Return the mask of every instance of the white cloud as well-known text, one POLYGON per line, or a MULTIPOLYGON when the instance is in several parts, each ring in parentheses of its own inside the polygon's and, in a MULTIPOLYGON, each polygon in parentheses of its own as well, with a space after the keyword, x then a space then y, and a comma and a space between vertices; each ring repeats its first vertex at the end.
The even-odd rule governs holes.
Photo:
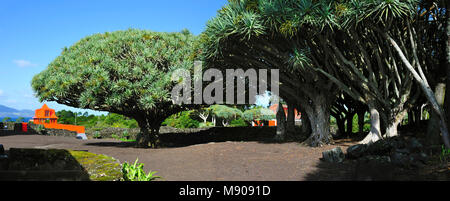
POLYGON ((29 61, 25 60, 14 60, 13 63, 17 65, 19 67, 35 67, 38 65, 36 64, 35 64, 29 61))
POLYGON ((0 89, 0 95, 1 97, 4 93, 3 90, 0 89))

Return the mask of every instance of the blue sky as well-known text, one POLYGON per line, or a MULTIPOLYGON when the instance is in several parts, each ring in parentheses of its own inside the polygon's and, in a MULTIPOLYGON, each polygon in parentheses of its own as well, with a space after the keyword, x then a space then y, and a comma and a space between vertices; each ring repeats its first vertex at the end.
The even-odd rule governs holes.
MULTIPOLYGON (((40 108, 42 104, 34 97, 31 85, 32 77, 46 68, 49 63, 59 55, 64 47, 70 46, 82 38, 93 34, 133 28, 144 29, 155 31, 168 32, 180 31, 185 27, 198 36, 204 29, 206 22, 216 15, 217 10, 226 4, 227 0, 116 0, 31 0, 27 1, 21 0, 0 0, 0 104, 18 109, 35 109, 40 108)), ((57 110, 68 109, 76 111, 86 111, 76 109, 50 102, 48 106, 57 110)), ((101 114, 97 112, 88 111, 94 114, 101 114)))

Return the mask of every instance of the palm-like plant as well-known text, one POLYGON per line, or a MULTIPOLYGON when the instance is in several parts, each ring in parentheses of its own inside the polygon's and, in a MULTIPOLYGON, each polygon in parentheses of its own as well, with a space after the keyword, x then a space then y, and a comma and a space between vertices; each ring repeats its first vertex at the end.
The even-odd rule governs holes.
MULTIPOLYGON (((419 96, 414 80, 419 84, 436 111, 443 114, 436 102, 432 92, 427 85, 427 79, 420 65, 424 63, 425 57, 418 55, 419 50, 424 54, 440 51, 435 47, 427 46, 430 50, 424 51, 417 48, 423 42, 414 28, 418 22, 417 15, 419 0, 345 0, 341 1, 323 0, 283 0, 279 1, 267 0, 233 0, 221 10, 216 17, 208 22, 206 31, 202 34, 203 54, 208 66, 224 64, 242 68, 257 68, 280 69, 280 97, 296 102, 303 107, 310 120, 313 128, 325 128, 314 131, 310 141, 313 146, 329 142, 329 106, 335 98, 336 86, 355 99, 368 105, 371 112, 372 126, 369 138, 362 142, 371 142, 383 138, 380 127, 380 120, 389 126, 386 136, 394 136, 400 119, 419 96), (253 16, 250 23, 237 23, 246 16, 253 16)), ((443 125, 441 133, 448 133, 443 125)), ((428 26, 425 22, 422 26, 428 26)))
POLYGON ((172 73, 178 69, 192 69, 193 63, 192 57, 193 53, 192 46, 196 38, 188 32, 178 33, 161 33, 142 30, 130 29, 130 30, 99 34, 95 34, 82 39, 69 48, 65 48, 59 57, 49 64, 48 68, 33 78, 32 87, 41 101, 53 101, 73 107, 104 111, 120 114, 134 119, 138 122, 141 132, 138 137, 137 142, 139 147, 147 147, 149 144, 155 148, 158 144, 158 136, 161 123, 169 116, 185 109, 181 106, 172 104, 170 93, 175 84, 171 79, 172 73))

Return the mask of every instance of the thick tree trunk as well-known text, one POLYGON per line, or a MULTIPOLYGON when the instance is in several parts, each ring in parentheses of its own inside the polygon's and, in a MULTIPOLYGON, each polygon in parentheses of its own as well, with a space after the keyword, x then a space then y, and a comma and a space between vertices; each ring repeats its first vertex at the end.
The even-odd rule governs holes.
POLYGON ((136 140, 136 147, 141 148, 156 148, 160 146, 159 133, 161 122, 150 122, 147 120, 137 120, 138 124, 140 128, 140 132, 137 137, 136 140))
MULTIPOLYGON (((450 128, 450 61, 447 65, 447 80, 445 96, 444 110, 447 116, 447 127, 450 128)), ((450 48, 448 46, 448 52, 449 50, 448 54, 450 54, 450 48)), ((450 55, 449 56, 449 61, 450 59, 450 55)), ((450 43, 450 39, 449 38, 449 42, 450 43)))
POLYGON ((382 139, 381 129, 380 127, 381 121, 379 111, 378 111, 373 103, 369 102, 368 107, 369 105, 369 109, 371 124, 371 129, 369 133, 360 143, 363 144, 370 144, 382 139))
POLYGON ((349 114, 346 117, 347 124, 346 135, 349 136, 353 133, 353 118, 355 114, 353 113, 349 114))
POLYGON ((293 135, 295 132, 295 108, 293 103, 292 102, 288 102, 288 108, 287 121, 287 125, 286 130, 287 128, 287 134, 289 135, 293 135))
POLYGON ((415 118, 415 114, 412 107, 408 112, 407 115, 408 113, 408 125, 411 126, 415 125, 415 124, 417 120, 416 116, 415 118))
POLYGON ((389 124, 386 130, 386 137, 393 137, 398 136, 398 129, 397 131, 398 126, 402 121, 406 115, 407 114, 407 110, 402 110, 404 111, 399 112, 389 124))
POLYGON ((446 23, 447 42, 446 49, 447 55, 446 70, 447 74, 446 81, 446 90, 445 107, 445 111, 447 119, 447 128, 450 128, 450 12, 448 12, 450 8, 450 4, 447 0, 446 7, 446 16, 447 20, 446 23))
POLYGON ((321 146, 327 144, 333 144, 333 139, 330 132, 330 106, 328 103, 327 97, 322 95, 318 95, 312 102, 312 107, 307 107, 305 108, 311 123, 312 134, 304 143, 314 147, 321 146))
POLYGON ((365 110, 361 110, 357 112, 358 118, 358 123, 359 133, 361 136, 364 132, 365 116, 366 111, 365 110))
POLYGON ((301 123, 301 130, 302 134, 310 135, 312 131, 311 126, 311 125, 308 115, 305 110, 302 110, 301 113, 302 116, 301 117, 302 122, 301 123))
POLYGON ((283 106, 280 102, 280 104, 278 104, 278 110, 276 115, 277 123, 277 127, 276 131, 275 140, 280 141, 281 141, 285 140, 286 134, 286 115, 283 108, 283 106))
MULTIPOLYGON (((443 109, 439 104, 434 95, 434 93, 431 89, 425 77, 420 75, 419 74, 405 56, 403 52, 394 39, 391 38, 387 33, 381 32, 382 35, 391 43, 401 59, 407 68, 412 74, 414 78, 420 86, 425 95, 430 103, 432 108, 437 114, 439 116, 440 130, 442 134, 443 141, 446 147, 450 149, 450 139, 449 132, 447 126, 446 116, 443 109)), ((419 68, 421 70, 419 65, 418 69, 419 68)))
MULTIPOLYGON (((441 134, 440 132, 439 117, 438 113, 437 113, 433 110, 430 115, 430 119, 427 126, 427 135, 426 140, 428 144, 433 145, 437 145, 441 144, 442 140, 441 134)), ((437 101, 440 106, 443 106, 444 100, 445 89, 446 87, 444 83, 438 83, 436 86, 434 94, 437 101)))
POLYGON ((345 136, 345 120, 341 118, 336 118, 335 116, 337 127, 338 125, 338 130, 339 136, 345 136))

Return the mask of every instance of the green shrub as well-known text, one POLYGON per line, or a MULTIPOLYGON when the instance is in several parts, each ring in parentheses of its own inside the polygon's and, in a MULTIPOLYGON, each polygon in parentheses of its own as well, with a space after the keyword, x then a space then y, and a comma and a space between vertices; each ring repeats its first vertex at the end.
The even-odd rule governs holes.
POLYGON ((202 122, 200 123, 199 124, 199 128, 211 127, 215 127, 214 126, 213 122, 208 122, 204 123, 202 122))
POLYGON ((130 135, 128 131, 129 130, 124 130, 122 133, 122 137, 126 139, 129 139, 130 135))
POLYGON ((177 128, 197 128, 200 126, 200 122, 196 120, 193 120, 190 116, 191 111, 184 111, 179 114, 175 114, 166 119, 162 124, 163 125, 164 125, 177 128))
POLYGON ((144 168, 144 164, 142 163, 138 163, 137 164, 138 160, 137 158, 135 162, 132 166, 126 162, 122 165, 123 179, 126 181, 152 181, 158 178, 162 178, 159 176, 154 175, 158 172, 154 171, 151 171, 147 174, 145 173, 144 168))
POLYGON ((46 130, 44 126, 45 125, 39 124, 35 129, 35 130, 38 134, 45 135, 46 134, 46 130))
POLYGON ((2 121, 3 122, 11 122, 11 118, 9 117, 4 117, 2 121))
POLYGON ((243 118, 237 118, 239 119, 232 120, 230 124, 231 127, 244 127, 248 126, 248 125, 243 118))
POLYGON ((443 146, 442 144, 442 150, 440 156, 440 161, 444 163, 448 161, 450 158, 450 149, 445 148, 444 144, 443 146))
POLYGON ((101 137, 99 131, 96 131, 93 136, 93 138, 97 139, 101 137))

